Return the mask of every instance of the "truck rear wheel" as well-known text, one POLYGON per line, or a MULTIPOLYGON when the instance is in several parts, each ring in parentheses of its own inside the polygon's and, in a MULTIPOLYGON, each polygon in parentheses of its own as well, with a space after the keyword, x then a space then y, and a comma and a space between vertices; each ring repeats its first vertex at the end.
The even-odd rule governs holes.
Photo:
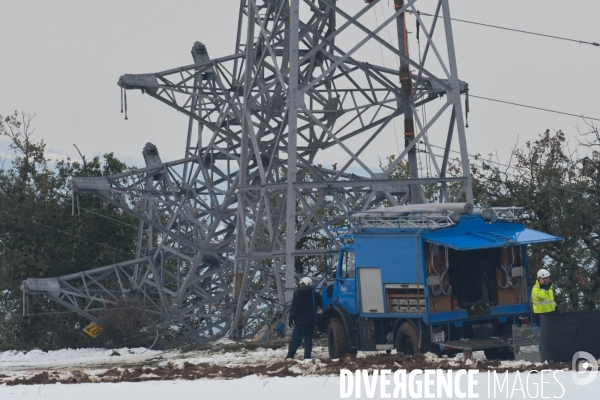
POLYGON ((421 350, 419 347, 419 332, 415 329, 414 325, 409 322, 405 322, 399 327, 396 339, 396 348, 397 352, 401 352, 402 354, 411 356, 417 354, 421 354, 421 350))
POLYGON ((340 318, 333 318, 329 321, 328 328, 328 350, 330 359, 336 359, 341 357, 348 353, 349 351, 348 339, 345 330, 344 324, 340 318))

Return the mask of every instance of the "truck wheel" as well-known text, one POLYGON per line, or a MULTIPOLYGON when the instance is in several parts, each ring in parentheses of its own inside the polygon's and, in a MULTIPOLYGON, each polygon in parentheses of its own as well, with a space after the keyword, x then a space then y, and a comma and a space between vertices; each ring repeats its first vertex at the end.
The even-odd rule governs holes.
POLYGON ((421 354, 421 351, 419 347, 419 334, 414 325, 409 322, 405 322, 399 327, 396 339, 396 348, 397 352, 401 352, 402 354, 411 356, 417 354, 421 354))
POLYGON ((349 352, 349 348, 347 336, 345 330, 344 324, 340 318, 333 318, 329 321, 328 328, 328 350, 330 359, 337 359, 343 356, 349 352))

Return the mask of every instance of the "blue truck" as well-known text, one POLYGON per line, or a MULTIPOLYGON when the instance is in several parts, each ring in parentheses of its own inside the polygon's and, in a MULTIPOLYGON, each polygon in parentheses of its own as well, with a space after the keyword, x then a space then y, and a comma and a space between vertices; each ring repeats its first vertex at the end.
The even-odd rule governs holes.
POLYGON ((397 206, 354 214, 348 232, 333 238, 342 244, 338 251, 329 250, 326 275, 315 285, 315 290, 322 291, 323 311, 316 326, 327 335, 330 358, 336 358, 359 351, 396 351, 409 355, 430 351, 435 353, 483 350, 488 359, 510 357, 512 327, 531 322, 530 291, 533 281, 529 273, 527 246, 562 240, 558 237, 526 228, 518 219, 519 208, 475 208, 468 203, 397 206))

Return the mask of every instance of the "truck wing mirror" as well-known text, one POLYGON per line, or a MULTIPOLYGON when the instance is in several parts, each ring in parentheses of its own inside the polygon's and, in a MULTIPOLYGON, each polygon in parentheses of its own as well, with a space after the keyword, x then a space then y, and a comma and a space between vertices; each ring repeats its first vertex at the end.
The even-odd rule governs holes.
POLYGON ((326 258, 326 276, 327 280, 332 280, 334 279, 333 275, 334 273, 332 265, 332 256, 330 255, 329 254, 326 258))

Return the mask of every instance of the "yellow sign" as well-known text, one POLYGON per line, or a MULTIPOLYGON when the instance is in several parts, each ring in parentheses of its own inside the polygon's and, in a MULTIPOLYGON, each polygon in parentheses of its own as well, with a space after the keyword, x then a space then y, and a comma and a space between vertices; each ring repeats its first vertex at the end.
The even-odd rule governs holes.
POLYGON ((83 330, 84 332, 93 338, 96 338, 103 330, 103 328, 97 324, 93 322, 86 326, 83 330))

